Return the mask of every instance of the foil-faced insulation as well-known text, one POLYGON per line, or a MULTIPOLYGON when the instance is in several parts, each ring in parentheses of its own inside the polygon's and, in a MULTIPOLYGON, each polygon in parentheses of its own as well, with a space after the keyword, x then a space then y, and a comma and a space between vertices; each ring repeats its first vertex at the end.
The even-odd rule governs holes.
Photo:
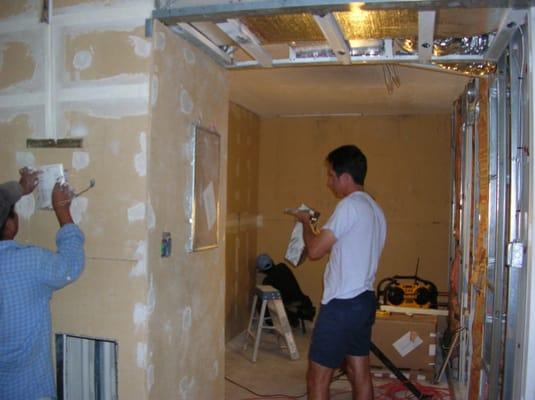
POLYGON ((267 44, 297 42, 323 42, 326 40, 311 14, 303 13, 301 14, 282 14, 267 16, 249 16, 240 18, 241 22, 245 24, 249 29, 263 44, 267 44))
POLYGON ((386 38, 407 37, 417 36, 418 32, 418 13, 414 10, 384 10, 368 11, 356 8, 349 12, 338 12, 334 13, 337 20, 344 35, 347 40, 362 39, 386 38))
MULTIPOLYGON (((455 54, 464 55, 481 55, 485 53, 489 46, 491 35, 489 34, 483 34, 483 35, 455 38, 449 38, 435 39, 433 45, 433 55, 438 56, 442 56, 455 54)), ((417 40, 413 39, 397 39, 396 42, 400 49, 401 54, 417 54, 417 40)))
MULTIPOLYGON (((347 40, 399 37, 409 37, 416 36, 418 32, 418 16, 415 10, 390 10, 368 11, 356 9, 349 12, 334 12, 335 17, 344 35, 347 40)), ((282 14, 266 16, 248 16, 239 18, 264 44, 285 43, 294 41, 299 42, 309 42, 326 41, 312 14, 306 13, 298 14, 282 14)))
POLYGON ((452 71, 475 77, 488 75, 496 72, 496 64, 489 62, 479 62, 477 63, 462 63, 441 63, 436 65, 446 70, 452 71))

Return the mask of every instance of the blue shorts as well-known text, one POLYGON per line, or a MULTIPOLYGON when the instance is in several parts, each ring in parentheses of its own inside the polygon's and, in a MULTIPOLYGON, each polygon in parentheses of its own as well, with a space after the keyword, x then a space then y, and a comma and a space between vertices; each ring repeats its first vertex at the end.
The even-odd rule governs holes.
POLYGON ((309 359, 327 368, 339 368, 347 355, 358 356, 368 356, 370 348, 372 326, 375 320, 376 304, 376 299, 373 291, 366 291, 351 299, 334 299, 321 306, 315 325, 309 352, 309 359))

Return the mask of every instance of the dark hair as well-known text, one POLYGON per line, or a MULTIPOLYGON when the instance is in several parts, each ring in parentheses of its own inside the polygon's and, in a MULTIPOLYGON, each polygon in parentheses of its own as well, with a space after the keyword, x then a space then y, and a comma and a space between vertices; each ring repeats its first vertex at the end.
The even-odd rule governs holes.
POLYGON ((4 240, 4 230, 7 223, 8 219, 14 218, 16 216, 15 211, 15 206, 13 205, 10 209, 8 214, 5 220, 0 228, 0 240, 4 240))
POLYGON ((344 173, 348 173, 353 179, 356 184, 363 185, 366 176, 367 168, 367 162, 366 157, 360 149, 353 145, 345 145, 335 149, 328 154, 327 160, 338 177, 344 173))

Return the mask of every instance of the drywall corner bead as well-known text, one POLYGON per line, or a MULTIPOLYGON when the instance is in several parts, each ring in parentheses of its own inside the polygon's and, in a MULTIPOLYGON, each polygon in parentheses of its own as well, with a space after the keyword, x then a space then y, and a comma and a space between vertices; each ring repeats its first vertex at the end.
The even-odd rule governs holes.
POLYGON ((78 171, 85 168, 89 166, 90 160, 90 158, 89 153, 85 152, 74 151, 72 157, 72 165, 74 169, 78 171))
POLYGON ((187 63, 190 64, 195 64, 196 60, 194 52, 189 48, 188 47, 184 47, 183 50, 184 57, 187 63))
POLYGON ((88 205, 88 198, 80 196, 74 198, 71 203, 70 208, 71 213, 73 220, 76 224, 79 224, 82 220, 83 214, 87 211, 88 205))
POLYGON ((147 166, 147 138, 145 132, 141 132, 139 136, 139 140, 141 149, 141 151, 135 155, 134 160, 135 168, 137 172, 140 177, 146 176, 147 166))
POLYGON ((152 45, 151 42, 145 39, 138 36, 130 35, 129 38, 130 45, 133 47, 136 55, 142 58, 147 58, 150 56, 151 52, 152 45))
POLYGON ((36 162, 34 154, 31 152, 16 152, 16 162, 18 167, 34 167, 36 166, 36 162))
POLYGON ((34 214, 35 210, 35 199, 33 193, 24 196, 15 204, 15 209, 18 215, 23 219, 28 220, 34 214))
POLYGON ((144 220, 145 216, 145 212, 146 208, 145 203, 139 203, 134 206, 128 208, 128 219, 130 223, 140 220, 144 220))
POLYGON ((186 89, 181 89, 180 96, 180 105, 182 113, 188 114, 192 114, 191 113, 193 109, 193 103, 191 98, 189 94, 186 89))

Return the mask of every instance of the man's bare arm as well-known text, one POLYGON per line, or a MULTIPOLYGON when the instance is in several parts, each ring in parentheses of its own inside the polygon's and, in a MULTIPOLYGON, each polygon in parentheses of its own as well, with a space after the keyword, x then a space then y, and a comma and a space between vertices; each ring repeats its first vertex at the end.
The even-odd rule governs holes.
POLYGON ((323 229, 318 233, 315 234, 310 223, 310 216, 308 212, 301 211, 295 214, 297 220, 303 224, 303 238, 305 242, 308 256, 311 260, 317 260, 329 253, 336 240, 336 238, 333 232, 327 229, 323 229))

